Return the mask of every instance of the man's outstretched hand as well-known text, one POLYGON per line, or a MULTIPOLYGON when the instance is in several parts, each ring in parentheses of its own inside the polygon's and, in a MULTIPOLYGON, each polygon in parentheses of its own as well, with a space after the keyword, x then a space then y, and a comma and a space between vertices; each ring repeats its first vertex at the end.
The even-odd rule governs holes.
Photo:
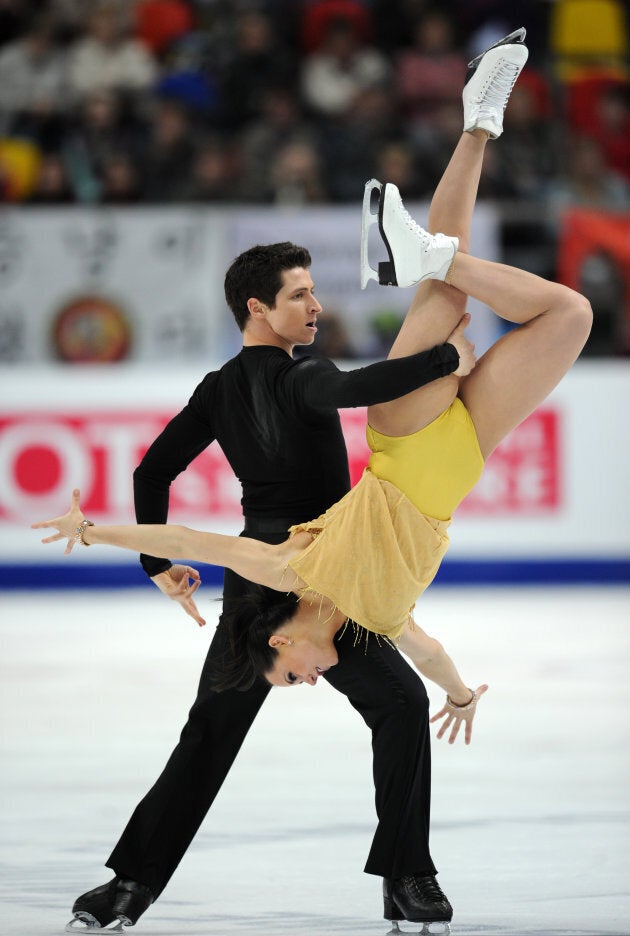
POLYGON ((201 584, 199 572, 195 569, 189 566, 174 564, 171 568, 152 577, 152 580, 156 585, 168 598, 179 603, 187 615, 193 618, 200 626, 204 626, 206 622, 201 615, 192 597, 201 584))

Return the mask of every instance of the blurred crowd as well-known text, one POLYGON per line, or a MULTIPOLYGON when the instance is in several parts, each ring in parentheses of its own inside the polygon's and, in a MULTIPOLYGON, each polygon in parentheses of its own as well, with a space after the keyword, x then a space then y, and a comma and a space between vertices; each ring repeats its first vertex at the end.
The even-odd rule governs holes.
POLYGON ((531 57, 511 96, 501 146, 489 147, 480 193, 482 198, 628 209, 630 205, 630 106, 628 21, 624 2, 598 0, 598 25, 571 46, 571 4, 585 6, 585 0, 440 0, 439 5, 425 0, 134 0, 0 0, 0 201, 36 204, 240 203, 291 204, 343 203, 361 198, 364 182, 372 176, 397 183, 406 200, 430 196, 462 126, 461 92, 469 59, 516 26, 526 25, 531 57))

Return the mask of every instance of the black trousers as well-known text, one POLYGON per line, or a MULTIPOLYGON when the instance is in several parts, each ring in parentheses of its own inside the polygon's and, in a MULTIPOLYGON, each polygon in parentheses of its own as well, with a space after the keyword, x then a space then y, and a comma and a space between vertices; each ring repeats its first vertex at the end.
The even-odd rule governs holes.
MULTIPOLYGON (((415 873, 436 874, 429 850, 430 794, 430 743, 427 694, 421 679, 395 648, 373 638, 356 642, 351 627, 335 640, 340 662, 325 674, 329 683, 346 697, 363 718, 372 735, 375 800, 378 823, 365 868, 365 872, 391 878, 415 873)), ((208 678, 224 651, 227 636, 220 621, 202 671, 197 696, 178 742, 158 780, 137 807, 106 864, 119 875, 146 884, 157 899, 177 867, 219 791, 270 688, 261 682, 246 692, 231 690, 217 694, 208 688, 208 678)), ((251 588, 243 579, 226 569, 224 595, 227 599, 251 588)), ((287 533, 248 533, 255 538, 268 542, 282 542, 287 533)))

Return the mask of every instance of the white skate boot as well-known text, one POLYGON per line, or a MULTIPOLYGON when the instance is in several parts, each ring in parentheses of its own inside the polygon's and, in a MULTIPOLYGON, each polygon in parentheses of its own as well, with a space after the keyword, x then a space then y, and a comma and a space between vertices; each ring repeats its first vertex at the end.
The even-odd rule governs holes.
POLYGON ((503 133, 503 115, 513 87, 528 57, 528 50, 524 44, 526 32, 525 28, 520 28, 497 42, 470 62, 468 68, 472 70, 466 81, 463 93, 464 117, 464 131, 471 131, 479 128, 487 131, 491 139, 495 139, 503 133))
POLYGON ((382 184, 373 178, 365 185, 363 205, 361 253, 361 287, 365 288, 371 278, 382 285, 405 287, 412 286, 430 278, 444 280, 459 245, 458 238, 441 234, 431 235, 414 221, 404 207, 397 187, 391 183, 382 184), (369 265, 368 254, 368 233, 371 225, 377 223, 390 260, 378 263, 378 272, 369 265), (378 203, 373 205, 376 195, 378 203))

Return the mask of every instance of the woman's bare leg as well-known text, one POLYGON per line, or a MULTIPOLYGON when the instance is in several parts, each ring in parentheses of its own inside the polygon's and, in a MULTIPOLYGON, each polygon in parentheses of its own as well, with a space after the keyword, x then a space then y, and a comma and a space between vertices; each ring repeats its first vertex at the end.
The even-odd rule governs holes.
POLYGON ((530 414, 548 395, 576 360, 588 337, 592 321, 590 305, 584 297, 570 289, 521 270, 457 253, 451 273, 451 284, 489 306, 503 319, 521 325, 499 339, 481 358, 472 372, 460 381, 459 393, 474 422, 482 453, 485 459, 507 434, 530 414))
MULTIPOLYGON (((432 233, 440 232, 460 238, 460 253, 469 251, 471 219, 476 199, 484 152, 488 137, 484 130, 476 130, 471 133, 463 133, 432 199, 429 215, 429 228, 432 233)), ((467 295, 439 281, 430 280, 420 284, 388 357, 397 358, 430 348, 445 341, 459 322, 465 311, 467 295)), ((387 435, 406 435, 426 426, 451 404, 458 392, 459 378, 452 375, 425 386, 393 402, 371 406, 368 410, 368 422, 375 429, 387 435)))

